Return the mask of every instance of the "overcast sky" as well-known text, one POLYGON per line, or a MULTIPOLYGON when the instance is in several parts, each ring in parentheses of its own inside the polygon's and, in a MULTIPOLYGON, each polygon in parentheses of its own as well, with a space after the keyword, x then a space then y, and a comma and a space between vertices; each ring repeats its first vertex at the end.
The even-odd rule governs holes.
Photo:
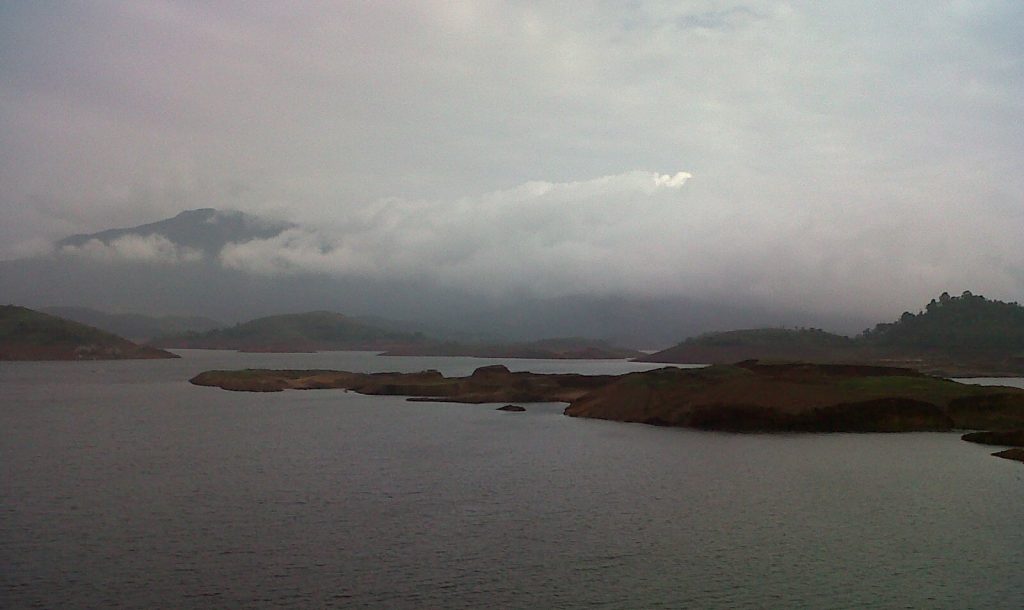
POLYGON ((435 2, 1 3, 0 19, 0 258, 36 253, 60 236, 158 220, 190 208, 218 207, 286 217, 305 225, 274 240, 224 249, 223 264, 265 274, 306 268, 343 274, 428 277, 496 292, 526 288, 543 293, 630 292, 738 299, 872 316, 919 307, 945 289, 1024 301, 1024 2, 927 2, 563 2, 541 3, 435 2))

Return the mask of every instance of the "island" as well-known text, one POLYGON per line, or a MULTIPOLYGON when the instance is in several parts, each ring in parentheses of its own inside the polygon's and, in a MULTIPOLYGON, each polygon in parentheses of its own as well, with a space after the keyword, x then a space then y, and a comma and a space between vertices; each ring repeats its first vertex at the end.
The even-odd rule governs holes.
POLYGON ((152 347, 137 344, 116 335, 82 324, 23 307, 12 305, 0 306, 0 360, 44 361, 49 360, 110 360, 179 358, 176 354, 152 347))
POLYGON ((798 363, 772 364, 751 361, 692 369, 670 367, 618 375, 543 374, 511 371, 502 365, 481 367, 466 377, 446 377, 434 370, 415 373, 356 373, 341 371, 265 370, 207 371, 193 378, 190 383, 238 391, 277 391, 339 388, 364 394, 408 396, 410 400, 484 403, 567 402, 567 416, 734 432, 894 432, 970 430, 1003 431, 1024 428, 1024 389, 963 384, 906 368, 859 365, 798 363))
POLYGON ((616 377, 609 375, 545 374, 526 372, 512 372, 502 364, 477 368, 470 376, 449 378, 434 370, 411 373, 356 373, 344 371, 316 370, 279 370, 251 369, 235 371, 206 371, 191 379, 192 385, 213 386, 235 391, 274 392, 290 389, 343 389, 369 395, 389 395, 406 396, 415 401, 433 402, 488 403, 571 402, 590 391, 610 383, 616 377))
POLYGON ((518 343, 468 343, 435 341, 411 344, 388 350, 383 356, 429 356, 528 359, 628 359, 637 358, 643 355, 640 351, 611 345, 607 341, 575 338, 557 338, 518 343))
POLYGON ((1005 450, 993 453, 994 456, 1024 462, 1024 427, 1015 429, 975 432, 968 433, 962 436, 962 440, 981 444, 1012 447, 1005 450))

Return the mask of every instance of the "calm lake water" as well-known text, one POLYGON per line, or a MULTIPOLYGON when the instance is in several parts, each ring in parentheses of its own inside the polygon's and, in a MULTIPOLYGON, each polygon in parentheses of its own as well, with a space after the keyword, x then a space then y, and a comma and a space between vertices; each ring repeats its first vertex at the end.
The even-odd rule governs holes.
MULTIPOLYGON (((186 379, 209 368, 333 368, 366 371, 435 369, 461 375, 495 361, 464 358, 389 358, 350 352, 298 355, 184 351, 182 360, 96 363, 0 363, 0 607, 164 607, 591 608, 1012 608, 1024 599, 1024 465, 991 457, 992 448, 961 442, 958 434, 734 435, 567 418, 559 404, 527 405, 527 413, 498 413, 493 405, 410 403, 400 398, 363 396, 336 390, 263 394, 235 393, 191 386, 186 379)), ((650 368, 623 362, 508 361, 517 370, 601 373, 650 368)))

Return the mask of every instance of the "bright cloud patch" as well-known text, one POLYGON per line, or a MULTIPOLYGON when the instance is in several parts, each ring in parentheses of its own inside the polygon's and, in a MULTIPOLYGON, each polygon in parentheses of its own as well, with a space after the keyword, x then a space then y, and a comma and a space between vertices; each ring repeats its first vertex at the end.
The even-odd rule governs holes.
POLYGON ((531 182, 512 189, 449 201, 384 199, 333 220, 324 219, 316 228, 291 229, 273 238, 227 245, 219 255, 224 266, 258 273, 317 272, 342 275, 433 278, 443 282, 482 289, 525 288, 557 293, 613 287, 648 287, 658 263, 644 260, 656 255, 674 226, 683 231, 682 187, 691 176, 683 171, 672 175, 635 171, 586 181, 563 183, 531 182))
POLYGON ((86 257, 95 260, 107 262, 137 262, 171 264, 200 261, 203 254, 198 250, 177 245, 162 235, 153 234, 148 236, 128 235, 115 239, 108 243, 93 239, 79 246, 64 245, 60 250, 61 254, 86 257))
MULTIPOLYGON (((635 171, 576 182, 528 182, 517 187, 453 200, 385 199, 334 214, 326 214, 270 239, 228 244, 218 258, 225 267, 263 274, 316 272, 339 276, 421 280, 494 294, 524 290, 550 295, 591 294, 674 294, 727 301, 741 299, 830 312, 854 312, 927 294, 946 286, 973 286, 986 293, 1003 294, 1019 281, 1011 274, 1000 274, 998 261, 963 256, 979 248, 973 237, 993 220, 976 211, 951 218, 948 212, 930 205, 927 193, 904 193, 901 205, 848 206, 845 198, 822 199, 811 205, 793 206, 776 203, 779 193, 746 189, 729 190, 706 179, 690 181, 691 175, 635 171)), ((1018 260, 1021 246, 1005 232, 985 245, 1003 260, 1018 260)))

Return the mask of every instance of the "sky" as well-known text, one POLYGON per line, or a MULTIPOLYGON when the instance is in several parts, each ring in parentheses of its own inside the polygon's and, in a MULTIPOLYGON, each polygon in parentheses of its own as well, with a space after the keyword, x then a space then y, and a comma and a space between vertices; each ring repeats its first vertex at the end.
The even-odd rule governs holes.
MULTIPOLYGON (((1024 4, 1018 1, 794 2, 161 2, 0 3, 0 259, 38 254, 64 235, 151 222, 194 208, 234 209, 293 221, 300 226, 273 239, 229 246, 219 254, 222 265, 264 275, 309 270, 346 276, 425 278, 491 293, 680 295, 888 319, 949 290, 1024 302, 1024 4)), ((152 256, 143 244, 130 244, 116 255, 152 256)), ((188 262, 170 243, 149 244, 188 262)))

